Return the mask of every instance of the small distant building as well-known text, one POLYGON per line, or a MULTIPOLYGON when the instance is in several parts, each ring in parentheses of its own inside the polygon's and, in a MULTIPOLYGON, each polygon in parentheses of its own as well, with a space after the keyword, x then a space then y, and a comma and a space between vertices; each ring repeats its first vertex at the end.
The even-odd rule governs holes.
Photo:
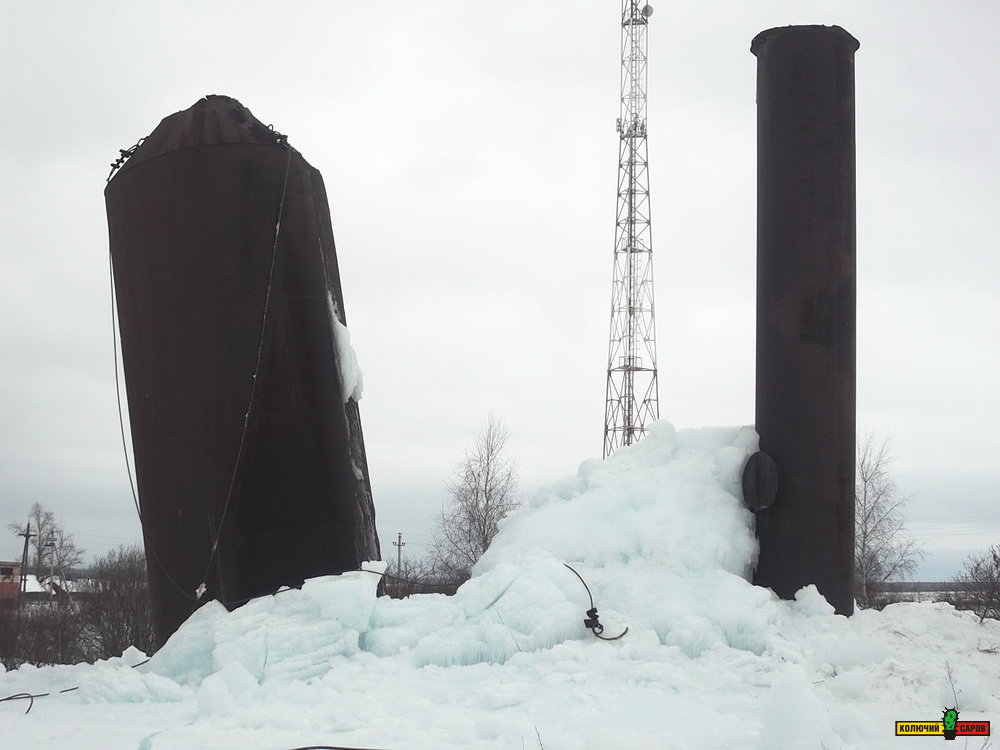
POLYGON ((17 604, 20 596, 20 586, 21 566, 21 562, 8 562, 0 561, 0 606, 12 606, 17 604))

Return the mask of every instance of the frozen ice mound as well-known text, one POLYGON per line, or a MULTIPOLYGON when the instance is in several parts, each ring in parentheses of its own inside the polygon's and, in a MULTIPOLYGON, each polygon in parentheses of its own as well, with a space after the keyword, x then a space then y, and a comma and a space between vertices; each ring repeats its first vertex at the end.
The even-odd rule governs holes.
POLYGON ((582 622, 591 603, 585 586, 563 563, 571 565, 589 585, 607 636, 619 634, 627 625, 631 636, 651 631, 661 644, 676 645, 692 657, 711 647, 728 646, 760 652, 779 612, 772 594, 746 581, 758 553, 750 514, 740 500, 740 475, 747 457, 758 448, 756 432, 746 427, 681 430, 663 421, 653 424, 644 440, 603 461, 585 461, 575 476, 540 490, 503 523, 497 538, 455 596, 417 595, 401 601, 375 596, 383 563, 366 563, 365 570, 309 580, 302 588, 255 600, 231 613, 215 602, 198 610, 152 659, 151 671, 192 686, 235 663, 257 680, 307 680, 323 676, 337 660, 365 653, 403 658, 415 667, 503 663, 516 654, 548 649, 563 642, 593 638, 582 622))
POLYGON ((578 473, 535 494, 505 522, 493 545, 455 596, 417 595, 401 601, 375 597, 383 563, 367 563, 369 569, 310 580, 303 587, 253 601, 231 613, 215 602, 200 608, 146 665, 134 650, 100 664, 0 670, 0 696, 26 692, 50 695, 27 716, 14 720, 24 707, 3 703, 4 747, 171 750, 191 748, 339 746, 498 750, 539 745, 587 750, 611 746, 643 748, 821 747, 866 750, 897 747, 893 722, 901 717, 933 717, 957 701, 964 719, 987 719, 1000 708, 1000 683, 996 680, 1000 625, 944 604, 901 604, 839 617, 814 586, 805 586, 788 603, 746 581, 757 552, 750 513, 740 503, 740 470, 758 442, 748 428, 682 430, 661 422, 639 443, 603 462, 585 461, 578 473), (582 623, 590 598, 566 562, 587 580, 609 637, 629 626, 627 637, 610 643, 594 639, 582 623))

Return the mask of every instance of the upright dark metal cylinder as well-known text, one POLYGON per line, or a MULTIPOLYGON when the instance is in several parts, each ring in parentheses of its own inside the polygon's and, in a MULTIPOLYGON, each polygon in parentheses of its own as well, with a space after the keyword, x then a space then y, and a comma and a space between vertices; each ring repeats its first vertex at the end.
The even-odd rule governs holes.
POLYGON ((806 584, 814 584, 841 615, 853 613, 856 320, 856 247, 854 55, 860 43, 841 27, 793 26, 766 30, 753 39, 751 50, 757 58, 758 172, 756 423, 761 448, 778 466, 778 486, 774 504, 757 512, 757 533, 761 549, 754 581, 787 599, 806 584))

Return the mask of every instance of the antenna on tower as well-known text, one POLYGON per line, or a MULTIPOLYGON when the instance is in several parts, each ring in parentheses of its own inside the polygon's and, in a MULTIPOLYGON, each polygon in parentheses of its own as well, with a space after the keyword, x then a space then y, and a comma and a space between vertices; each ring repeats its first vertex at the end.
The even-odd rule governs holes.
POLYGON ((647 47, 646 42, 647 23, 653 12, 652 6, 639 0, 623 0, 621 22, 621 84, 620 115, 616 123, 619 136, 619 167, 606 400, 603 456, 607 457, 622 446, 631 444, 642 437, 648 424, 659 418, 655 336, 646 118, 647 47))

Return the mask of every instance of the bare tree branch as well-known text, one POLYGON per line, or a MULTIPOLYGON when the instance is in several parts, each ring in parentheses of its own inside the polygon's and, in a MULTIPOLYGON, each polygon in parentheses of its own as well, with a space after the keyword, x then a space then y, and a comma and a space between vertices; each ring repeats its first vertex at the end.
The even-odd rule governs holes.
POLYGON ((966 562, 963 570, 955 580, 963 585, 963 590, 954 603, 960 608, 973 610, 980 618, 981 623, 987 618, 1000 620, 1000 544, 993 546, 983 554, 970 556, 966 562))
POLYGON ((85 609, 86 620, 90 627, 97 658, 107 658, 120 655, 130 646, 134 646, 146 653, 152 653, 154 638, 145 554, 138 545, 125 545, 114 549, 96 560, 91 567, 87 588, 95 595, 85 609))
MULTIPOLYGON (((52 511, 45 510, 39 503, 34 503, 29 513, 29 521, 32 537, 30 541, 31 556, 28 568, 33 568, 36 576, 41 581, 47 581, 52 574, 61 585, 65 586, 65 573, 82 562, 85 550, 77 548, 72 534, 66 533, 52 511)), ((25 533, 28 524, 11 523, 7 527, 16 534, 25 533)))
POLYGON ((498 523, 520 504, 516 497, 517 487, 515 462, 504 453, 509 435, 505 427, 491 415, 485 427, 474 436, 473 445, 465 450, 465 457, 456 467, 451 478, 446 483, 449 496, 438 517, 432 556, 434 567, 441 574, 453 580, 464 580, 468 578, 474 565, 490 545, 498 530, 498 523))
POLYGON ((870 435, 858 443, 855 500, 855 597, 861 607, 874 607, 881 584, 913 573, 924 554, 918 544, 905 533, 903 511, 910 498, 906 496, 899 496, 889 471, 892 458, 887 439, 876 445, 870 435))

